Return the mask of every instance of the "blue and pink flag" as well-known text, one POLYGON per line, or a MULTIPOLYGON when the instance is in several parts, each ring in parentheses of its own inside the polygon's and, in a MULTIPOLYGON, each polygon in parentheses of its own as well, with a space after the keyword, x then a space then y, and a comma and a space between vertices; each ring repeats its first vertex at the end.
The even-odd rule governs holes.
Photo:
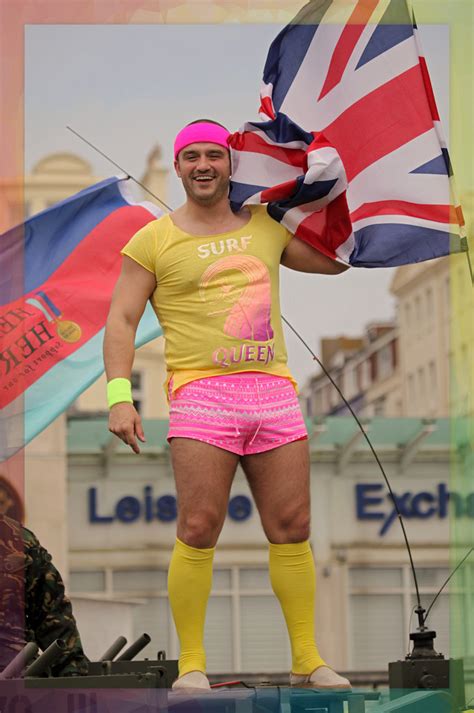
MULTIPOLYGON (((120 250, 138 229, 162 214, 152 202, 137 203, 129 192, 127 179, 110 178, 88 188, 32 217, 0 237, 0 332, 2 345, 0 351, 0 460, 5 460, 19 450, 69 406, 103 372, 102 345, 104 328, 110 305, 112 293, 121 268, 120 250)), ((138 328, 136 346, 141 345, 161 334, 161 329, 149 304, 138 328)))
POLYGON ((330 257, 355 266, 373 267, 402 265, 439 257, 464 248, 462 211, 454 198, 449 157, 425 60, 420 47, 417 27, 406 0, 311 0, 272 43, 265 63, 260 108, 261 122, 249 122, 231 137, 233 169, 231 199, 235 209, 247 203, 268 203, 268 213, 303 240, 330 257))

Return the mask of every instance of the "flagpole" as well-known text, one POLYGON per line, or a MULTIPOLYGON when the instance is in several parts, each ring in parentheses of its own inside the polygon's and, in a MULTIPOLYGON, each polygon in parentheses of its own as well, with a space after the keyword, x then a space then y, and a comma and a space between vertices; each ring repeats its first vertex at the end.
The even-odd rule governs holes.
POLYGON ((172 209, 163 201, 155 194, 133 176, 114 161, 107 155, 76 131, 69 126, 65 127, 77 136, 88 145, 91 147, 121 171, 126 174, 127 179, 132 179, 136 183, 144 190, 152 196, 162 205, 168 210, 171 211, 172 209))
POLYGON ((471 278, 471 282, 474 287, 474 276, 472 263, 470 257, 470 253, 468 241, 467 237, 462 238, 462 246, 466 253, 467 260, 468 262, 468 266, 471 278))

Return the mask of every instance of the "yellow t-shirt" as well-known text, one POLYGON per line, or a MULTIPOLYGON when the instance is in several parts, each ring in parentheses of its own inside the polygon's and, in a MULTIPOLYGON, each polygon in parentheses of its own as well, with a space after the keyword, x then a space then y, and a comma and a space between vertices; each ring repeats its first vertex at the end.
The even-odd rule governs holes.
POLYGON ((281 255, 293 235, 268 215, 264 205, 249 206, 251 217, 247 224, 235 230, 210 236, 190 235, 174 225, 169 214, 149 223, 136 233, 121 252, 134 260, 156 276, 157 286, 151 298, 152 306, 163 329, 165 340, 165 356, 168 373, 165 390, 171 378, 173 391, 192 380, 218 375, 257 371, 286 377, 296 384, 287 366, 287 356, 282 328, 279 300, 279 268, 281 255))

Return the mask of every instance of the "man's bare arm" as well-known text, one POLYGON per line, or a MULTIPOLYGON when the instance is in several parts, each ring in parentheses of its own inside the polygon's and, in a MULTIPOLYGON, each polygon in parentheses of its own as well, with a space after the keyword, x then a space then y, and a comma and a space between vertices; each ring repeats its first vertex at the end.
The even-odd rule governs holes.
POLYGON ((325 255, 294 236, 284 251, 281 258, 281 264, 293 270, 310 273, 315 273, 331 275, 343 273, 350 267, 329 258, 325 255))
MULTIPOLYGON (((156 286, 155 276, 130 258, 123 256, 122 270, 114 291, 105 330, 104 343, 104 362, 108 381, 119 377, 130 379, 133 364, 135 348, 134 346, 136 330, 147 303, 156 286)), ((140 453, 136 438, 145 441, 140 417, 132 403, 116 403, 110 410, 109 421, 109 430, 130 446, 135 453, 140 453)))

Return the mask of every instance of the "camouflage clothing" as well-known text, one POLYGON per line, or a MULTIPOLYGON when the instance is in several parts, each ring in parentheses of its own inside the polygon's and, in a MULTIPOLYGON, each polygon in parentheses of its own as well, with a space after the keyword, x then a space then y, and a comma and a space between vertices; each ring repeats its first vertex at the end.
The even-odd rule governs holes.
POLYGON ((65 595, 64 585, 61 576, 52 563, 50 554, 42 547, 33 533, 5 515, 0 515, 0 670, 4 668, 26 642, 33 641, 44 651, 55 639, 62 639, 67 645, 67 651, 51 666, 51 675, 58 676, 87 674, 88 661, 84 653, 69 599, 65 595))

